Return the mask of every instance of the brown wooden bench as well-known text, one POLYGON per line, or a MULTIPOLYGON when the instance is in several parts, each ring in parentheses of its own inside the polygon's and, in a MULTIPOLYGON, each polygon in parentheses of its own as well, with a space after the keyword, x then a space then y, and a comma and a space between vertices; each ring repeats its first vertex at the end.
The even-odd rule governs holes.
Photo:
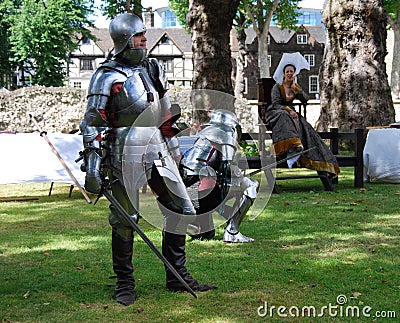
MULTIPOLYGON (((340 167, 354 167, 354 188, 363 188, 363 150, 365 143, 364 129, 355 129, 354 132, 339 132, 338 128, 331 128, 329 132, 318 132, 322 139, 328 140, 327 144, 337 160, 340 167), (339 154, 340 140, 348 140, 352 142, 354 149, 350 155, 345 155, 339 154)), ((338 178, 331 180, 322 174, 310 175, 298 175, 282 176, 274 178, 271 171, 266 173, 268 182, 271 183, 277 180, 298 179, 311 178, 320 178, 325 190, 334 191, 334 184, 338 184, 338 178)), ((261 152, 259 156, 247 156, 239 161, 239 167, 242 169, 258 169, 275 161, 273 157, 268 157, 268 154, 261 152)), ((260 142, 260 134, 256 133, 243 133, 241 140, 245 140, 248 142, 260 142)), ((277 168, 287 168, 287 163, 277 164, 277 168)), ((268 131, 266 134, 261 136, 261 141, 268 137, 268 131)), ((274 192, 279 192, 274 182, 274 192)))

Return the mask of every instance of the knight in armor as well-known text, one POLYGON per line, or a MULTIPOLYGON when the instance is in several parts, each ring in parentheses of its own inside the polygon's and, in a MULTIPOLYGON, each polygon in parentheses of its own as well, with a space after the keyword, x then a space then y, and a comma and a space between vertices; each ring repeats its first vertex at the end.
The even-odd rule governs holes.
POLYGON ((259 185, 257 181, 243 176, 235 161, 235 155, 241 133, 241 129, 236 116, 233 112, 221 109, 211 111, 210 121, 198 132, 198 138, 192 147, 184 153, 180 167, 185 184, 189 187, 197 184, 198 196, 198 207, 197 212, 199 216, 193 224, 199 227, 199 234, 191 236, 198 239, 205 239, 214 237, 215 231, 211 214, 215 210, 227 220, 222 241, 231 243, 248 242, 253 242, 253 239, 244 235, 238 230, 243 219, 256 197, 259 185), (233 206, 228 206, 227 201, 234 199, 233 206))
MULTIPOLYGON (((180 176, 175 160, 179 148, 173 125, 176 120, 171 112, 167 92, 168 84, 163 71, 157 60, 147 58, 145 27, 141 19, 133 14, 125 13, 119 15, 112 20, 109 27, 110 34, 114 44, 114 55, 96 70, 89 85, 87 110, 81 123, 85 152, 84 170, 86 171, 85 189, 93 193, 99 193, 106 177, 111 184, 111 192, 135 221, 139 221, 138 198, 132 198, 131 192, 136 192, 146 181, 157 196, 157 203, 163 215, 162 252, 165 257, 194 291, 206 291, 217 287, 200 284, 189 274, 185 266, 186 259, 185 242, 187 225, 194 219, 196 212, 180 176), (133 177, 127 180, 126 173, 133 177)), ((112 251, 113 269, 117 277, 117 281, 114 296, 115 300, 124 305, 131 305, 136 299, 135 284, 132 261, 134 236, 132 227, 119 216, 117 209, 110 204, 109 221, 112 228, 112 251)), ((166 287, 172 291, 185 291, 183 284, 166 268, 166 287)))

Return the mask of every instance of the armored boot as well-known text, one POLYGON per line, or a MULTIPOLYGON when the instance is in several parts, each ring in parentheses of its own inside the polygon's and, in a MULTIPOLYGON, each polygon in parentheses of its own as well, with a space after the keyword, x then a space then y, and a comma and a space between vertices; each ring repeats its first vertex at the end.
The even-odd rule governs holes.
MULTIPOLYGON (((163 234, 162 248, 162 252, 165 257, 171 264, 174 268, 191 288, 195 291, 201 292, 206 291, 217 288, 217 286, 207 285, 203 284, 199 284, 188 272, 185 266, 186 258, 185 247, 185 243, 186 235, 180 235, 164 231, 163 234)), ((166 287, 171 291, 177 292, 180 291, 186 291, 185 287, 173 274, 165 265, 166 275, 166 287)))
POLYGON ((135 283, 133 276, 132 253, 133 255, 133 236, 126 240, 118 234, 112 230, 112 249, 113 267, 114 271, 117 276, 117 280, 116 287, 114 293, 114 298, 117 302, 126 306, 133 304, 136 300, 135 283))
POLYGON ((223 242, 231 243, 235 243, 254 242, 254 239, 246 236, 239 232, 239 227, 244 217, 249 209, 253 203, 252 199, 244 195, 240 201, 240 205, 237 211, 227 223, 224 233, 223 238, 223 242))

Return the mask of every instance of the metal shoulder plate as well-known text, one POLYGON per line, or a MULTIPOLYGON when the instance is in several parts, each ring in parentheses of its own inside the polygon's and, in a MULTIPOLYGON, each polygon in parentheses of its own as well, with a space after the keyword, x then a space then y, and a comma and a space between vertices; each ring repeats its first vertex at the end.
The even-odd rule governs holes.
POLYGON ((121 65, 114 61, 110 60, 111 61, 107 61, 98 68, 93 75, 90 83, 88 93, 88 97, 93 95, 97 95, 110 96, 111 89, 113 84, 120 82, 124 82, 131 74, 131 70, 121 65))
POLYGON ((132 74, 132 70, 112 60, 108 60, 99 67, 92 76, 87 95, 88 101, 85 117, 87 124, 93 126, 105 126, 105 123, 98 111, 101 110, 105 110, 110 96, 113 84, 118 83, 123 83, 132 74))
POLYGON ((199 136, 207 139, 210 141, 220 145, 229 145, 235 147, 237 146, 236 134, 231 128, 227 127, 217 127, 212 125, 205 128, 199 132, 199 136))

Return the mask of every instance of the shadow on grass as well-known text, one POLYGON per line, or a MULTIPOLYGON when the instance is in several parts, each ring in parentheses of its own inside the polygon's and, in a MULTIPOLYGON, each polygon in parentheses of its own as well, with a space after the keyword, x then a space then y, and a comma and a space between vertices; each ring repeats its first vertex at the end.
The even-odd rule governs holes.
MULTIPOLYGON (((270 306, 314 306, 318 308, 336 303, 337 295, 346 295, 349 306, 369 305, 375 310, 398 310, 400 293, 398 272, 400 235, 399 224, 400 219, 396 198, 399 188, 392 185, 366 185, 366 191, 352 188, 352 179, 347 180, 340 181, 336 192, 324 192, 318 179, 311 185, 297 181, 278 195, 273 195, 263 213, 252 221, 244 220, 240 232, 256 239, 252 244, 225 244, 221 241, 223 228, 218 228, 216 238, 209 241, 187 240, 187 267, 194 277, 203 283, 217 284, 219 288, 213 292, 200 293, 197 300, 187 293, 170 293, 165 288, 165 277, 163 265, 140 238, 135 237, 134 260, 138 299, 132 307, 121 307, 111 299, 114 281, 108 278, 113 275, 111 263, 110 230, 107 217, 108 203, 102 198, 97 206, 89 205, 75 192, 71 200, 63 192, 31 202, 13 202, 1 204, 0 231, 2 235, 0 276, 4 278, 0 288, 2 299, 0 309, 2 321, 133 321, 164 322, 169 321, 192 322, 256 322, 262 319, 257 314, 257 309, 267 301, 270 306)), ((139 224, 156 246, 161 247, 161 232, 141 220, 139 224)), ((354 318, 326 316, 313 318, 312 322, 354 322, 354 318)), ((283 321, 275 313, 275 317, 262 318, 267 321, 283 321)), ((141 198, 155 200, 149 194, 141 198)), ((299 317, 287 321, 300 322, 299 317)))

